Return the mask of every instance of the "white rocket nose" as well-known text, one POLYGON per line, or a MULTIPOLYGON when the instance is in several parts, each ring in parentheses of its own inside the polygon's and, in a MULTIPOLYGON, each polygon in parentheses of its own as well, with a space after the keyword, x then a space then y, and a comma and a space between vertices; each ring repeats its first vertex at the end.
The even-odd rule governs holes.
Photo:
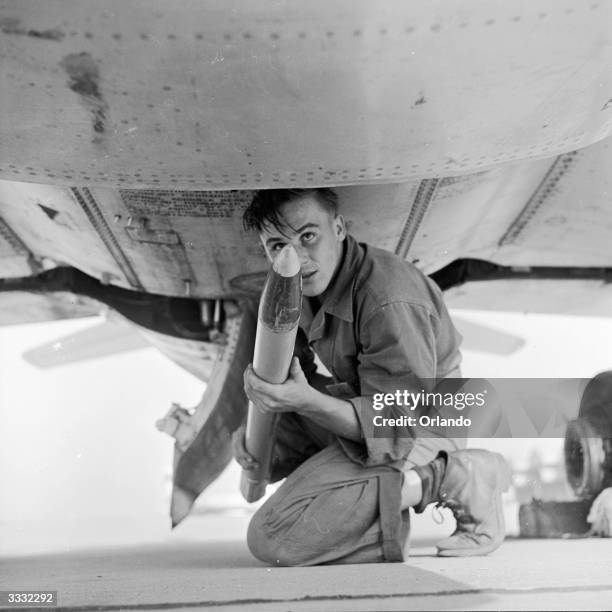
POLYGON ((295 249, 291 244, 285 245, 274 259, 272 268, 278 275, 285 277, 291 277, 296 275, 300 269, 300 263, 298 255, 295 249))

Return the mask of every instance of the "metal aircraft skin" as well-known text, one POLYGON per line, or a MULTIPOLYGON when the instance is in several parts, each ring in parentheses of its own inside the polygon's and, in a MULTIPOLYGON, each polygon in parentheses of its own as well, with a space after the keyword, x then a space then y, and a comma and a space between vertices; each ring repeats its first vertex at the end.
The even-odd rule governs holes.
MULTIPOLYGON (((133 326, 172 359, 209 384, 194 415, 175 408, 159 426, 176 436, 174 515, 181 516, 230 460, 229 439, 247 407, 239 379, 252 354, 255 303, 267 263, 255 237, 242 231, 241 216, 254 191, 261 188, 331 186, 337 189, 341 208, 355 237, 399 254, 433 276, 445 291, 449 306, 609 316, 612 306, 612 179, 608 170, 612 164, 612 1, 576 3, 572 0, 462 1, 347 0, 282 3, 270 0, 147 2, 143 0, 108 0, 94 4, 62 0, 0 0, 0 325, 89 315, 105 309, 133 326)), ((44 351, 32 358, 44 366, 63 361, 44 351)))

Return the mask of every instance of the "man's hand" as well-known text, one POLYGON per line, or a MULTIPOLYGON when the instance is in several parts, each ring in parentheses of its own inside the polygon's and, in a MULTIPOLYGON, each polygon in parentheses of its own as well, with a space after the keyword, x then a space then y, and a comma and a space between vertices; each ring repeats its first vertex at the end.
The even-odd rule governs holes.
POLYGON ((255 373, 251 364, 244 372, 244 387, 246 395, 252 403, 264 412, 306 412, 313 403, 314 396, 318 392, 310 386, 303 372, 298 357, 293 357, 290 368, 288 379, 283 384, 271 384, 261 379, 255 373))
POLYGON ((244 470, 253 470, 258 468, 259 464, 247 451, 245 447, 245 435, 246 425, 242 425, 232 434, 232 446, 234 458, 244 470))
POLYGON ((281 384, 271 384, 264 381, 255 374, 251 365, 244 372, 244 386, 247 397, 258 408, 265 412, 295 412, 323 427, 331 432, 351 440, 358 441, 362 440, 361 427, 352 404, 348 401, 335 398, 317 391, 314 387, 310 386, 303 372, 298 358, 294 357, 291 363, 288 380, 281 384))

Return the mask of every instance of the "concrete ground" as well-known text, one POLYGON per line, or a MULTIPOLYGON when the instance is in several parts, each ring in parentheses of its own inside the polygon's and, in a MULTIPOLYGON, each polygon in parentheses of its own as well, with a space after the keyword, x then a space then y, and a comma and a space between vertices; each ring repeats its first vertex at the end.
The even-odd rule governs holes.
POLYGON ((59 610, 187 610, 201 609, 254 611, 359 610, 465 609, 472 610, 545 610, 592 609, 609 610, 612 606, 612 540, 597 539, 547 540, 508 540, 491 556, 460 559, 436 558, 433 544, 438 537, 413 541, 410 558, 404 564, 379 564, 285 568, 267 567, 251 557, 243 541, 248 515, 238 515, 195 517, 189 526, 166 541, 22 555, 4 555, 0 560, 0 590, 21 589, 57 589, 59 610))

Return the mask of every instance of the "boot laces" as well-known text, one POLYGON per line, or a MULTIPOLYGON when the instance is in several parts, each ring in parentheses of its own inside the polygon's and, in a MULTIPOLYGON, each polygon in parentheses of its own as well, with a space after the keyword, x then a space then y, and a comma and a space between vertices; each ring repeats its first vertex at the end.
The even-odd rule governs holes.
MULTIPOLYGON (((465 505, 454 499, 447 499, 438 502, 435 506, 435 509, 438 515, 442 520, 437 524, 441 524, 444 520, 443 516, 439 508, 442 507, 448 507, 452 512, 457 523, 457 524, 464 525, 472 524, 475 522, 473 518, 466 509, 465 505)), ((435 517, 433 521, 438 522, 435 517)))

